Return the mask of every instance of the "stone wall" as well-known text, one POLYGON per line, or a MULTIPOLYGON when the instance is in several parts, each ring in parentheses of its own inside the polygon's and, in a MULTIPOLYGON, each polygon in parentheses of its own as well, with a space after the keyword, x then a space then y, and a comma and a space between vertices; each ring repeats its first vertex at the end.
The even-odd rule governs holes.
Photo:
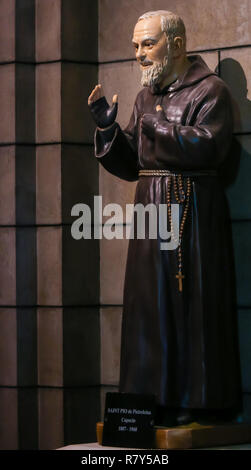
POLYGON ((98 167, 93 155, 93 126, 87 105, 87 97, 98 78, 98 6, 96 0, 0 0, 0 283, 0 449, 52 449, 68 443, 95 440, 95 424, 100 415, 100 330, 99 307, 99 246, 97 240, 75 241, 71 236, 71 207, 78 202, 92 204, 94 194, 98 194, 98 167))

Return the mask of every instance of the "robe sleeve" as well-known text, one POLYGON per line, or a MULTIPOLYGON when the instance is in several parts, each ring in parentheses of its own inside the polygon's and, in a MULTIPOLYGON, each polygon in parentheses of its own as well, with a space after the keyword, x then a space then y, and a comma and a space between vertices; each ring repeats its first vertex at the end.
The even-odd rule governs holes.
POLYGON ((155 132, 155 153, 157 161, 167 163, 169 168, 190 170, 197 169, 216 169, 223 161, 231 143, 233 128, 232 103, 230 93, 224 83, 218 77, 216 82, 210 84, 208 88, 202 93, 196 104, 192 104, 194 110, 192 120, 195 123, 191 126, 185 126, 162 120, 158 122, 155 132))
POLYGON ((98 160, 107 171, 116 176, 124 180, 130 181, 134 181, 138 179, 138 159, 136 130, 137 126, 137 114, 136 103, 128 125, 123 132, 118 123, 115 123, 110 129, 102 131, 96 129, 94 138, 95 154, 98 160))

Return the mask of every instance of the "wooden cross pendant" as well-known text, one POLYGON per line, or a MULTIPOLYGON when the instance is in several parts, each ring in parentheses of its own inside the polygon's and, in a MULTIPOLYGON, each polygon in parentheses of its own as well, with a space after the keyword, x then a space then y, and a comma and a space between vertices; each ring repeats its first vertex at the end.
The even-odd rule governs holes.
POLYGON ((182 279, 186 278, 185 277, 180 270, 177 275, 175 277, 178 279, 179 283, 179 292, 182 292, 182 286, 183 288, 182 283, 182 279))

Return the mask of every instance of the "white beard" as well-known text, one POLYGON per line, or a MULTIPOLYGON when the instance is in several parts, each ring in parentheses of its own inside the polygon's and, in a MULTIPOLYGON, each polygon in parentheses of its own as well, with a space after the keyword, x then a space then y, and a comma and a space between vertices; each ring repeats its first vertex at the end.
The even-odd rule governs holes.
POLYGON ((158 63, 154 62, 153 65, 142 70, 141 85, 144 86, 148 86, 152 87, 161 82, 165 75, 167 75, 170 71, 172 67, 173 62, 171 49, 168 49, 168 52, 164 59, 162 63, 158 63))

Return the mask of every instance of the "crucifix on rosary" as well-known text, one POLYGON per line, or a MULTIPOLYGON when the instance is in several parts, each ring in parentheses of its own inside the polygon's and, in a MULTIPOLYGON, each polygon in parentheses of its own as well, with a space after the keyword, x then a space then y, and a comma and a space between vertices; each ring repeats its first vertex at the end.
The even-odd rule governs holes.
POLYGON ((182 279, 186 278, 185 277, 180 270, 177 275, 175 277, 178 279, 179 283, 179 292, 182 292, 183 288, 182 283, 182 279))
POLYGON ((189 177, 187 177, 187 183, 186 192, 184 191, 182 178, 181 174, 176 175, 174 174, 168 178, 167 191, 167 199, 168 215, 170 223, 171 232, 176 242, 177 240, 174 235, 173 230, 173 226, 171 216, 171 186, 173 182, 174 194, 175 198, 178 203, 183 205, 183 213, 181 221, 179 233, 178 256, 178 274, 175 275, 175 277, 178 281, 178 291, 182 292, 183 288, 183 284, 182 280, 186 277, 182 273, 182 237, 184 229, 185 222, 187 218, 189 204, 190 200, 191 190, 191 181, 189 177))

